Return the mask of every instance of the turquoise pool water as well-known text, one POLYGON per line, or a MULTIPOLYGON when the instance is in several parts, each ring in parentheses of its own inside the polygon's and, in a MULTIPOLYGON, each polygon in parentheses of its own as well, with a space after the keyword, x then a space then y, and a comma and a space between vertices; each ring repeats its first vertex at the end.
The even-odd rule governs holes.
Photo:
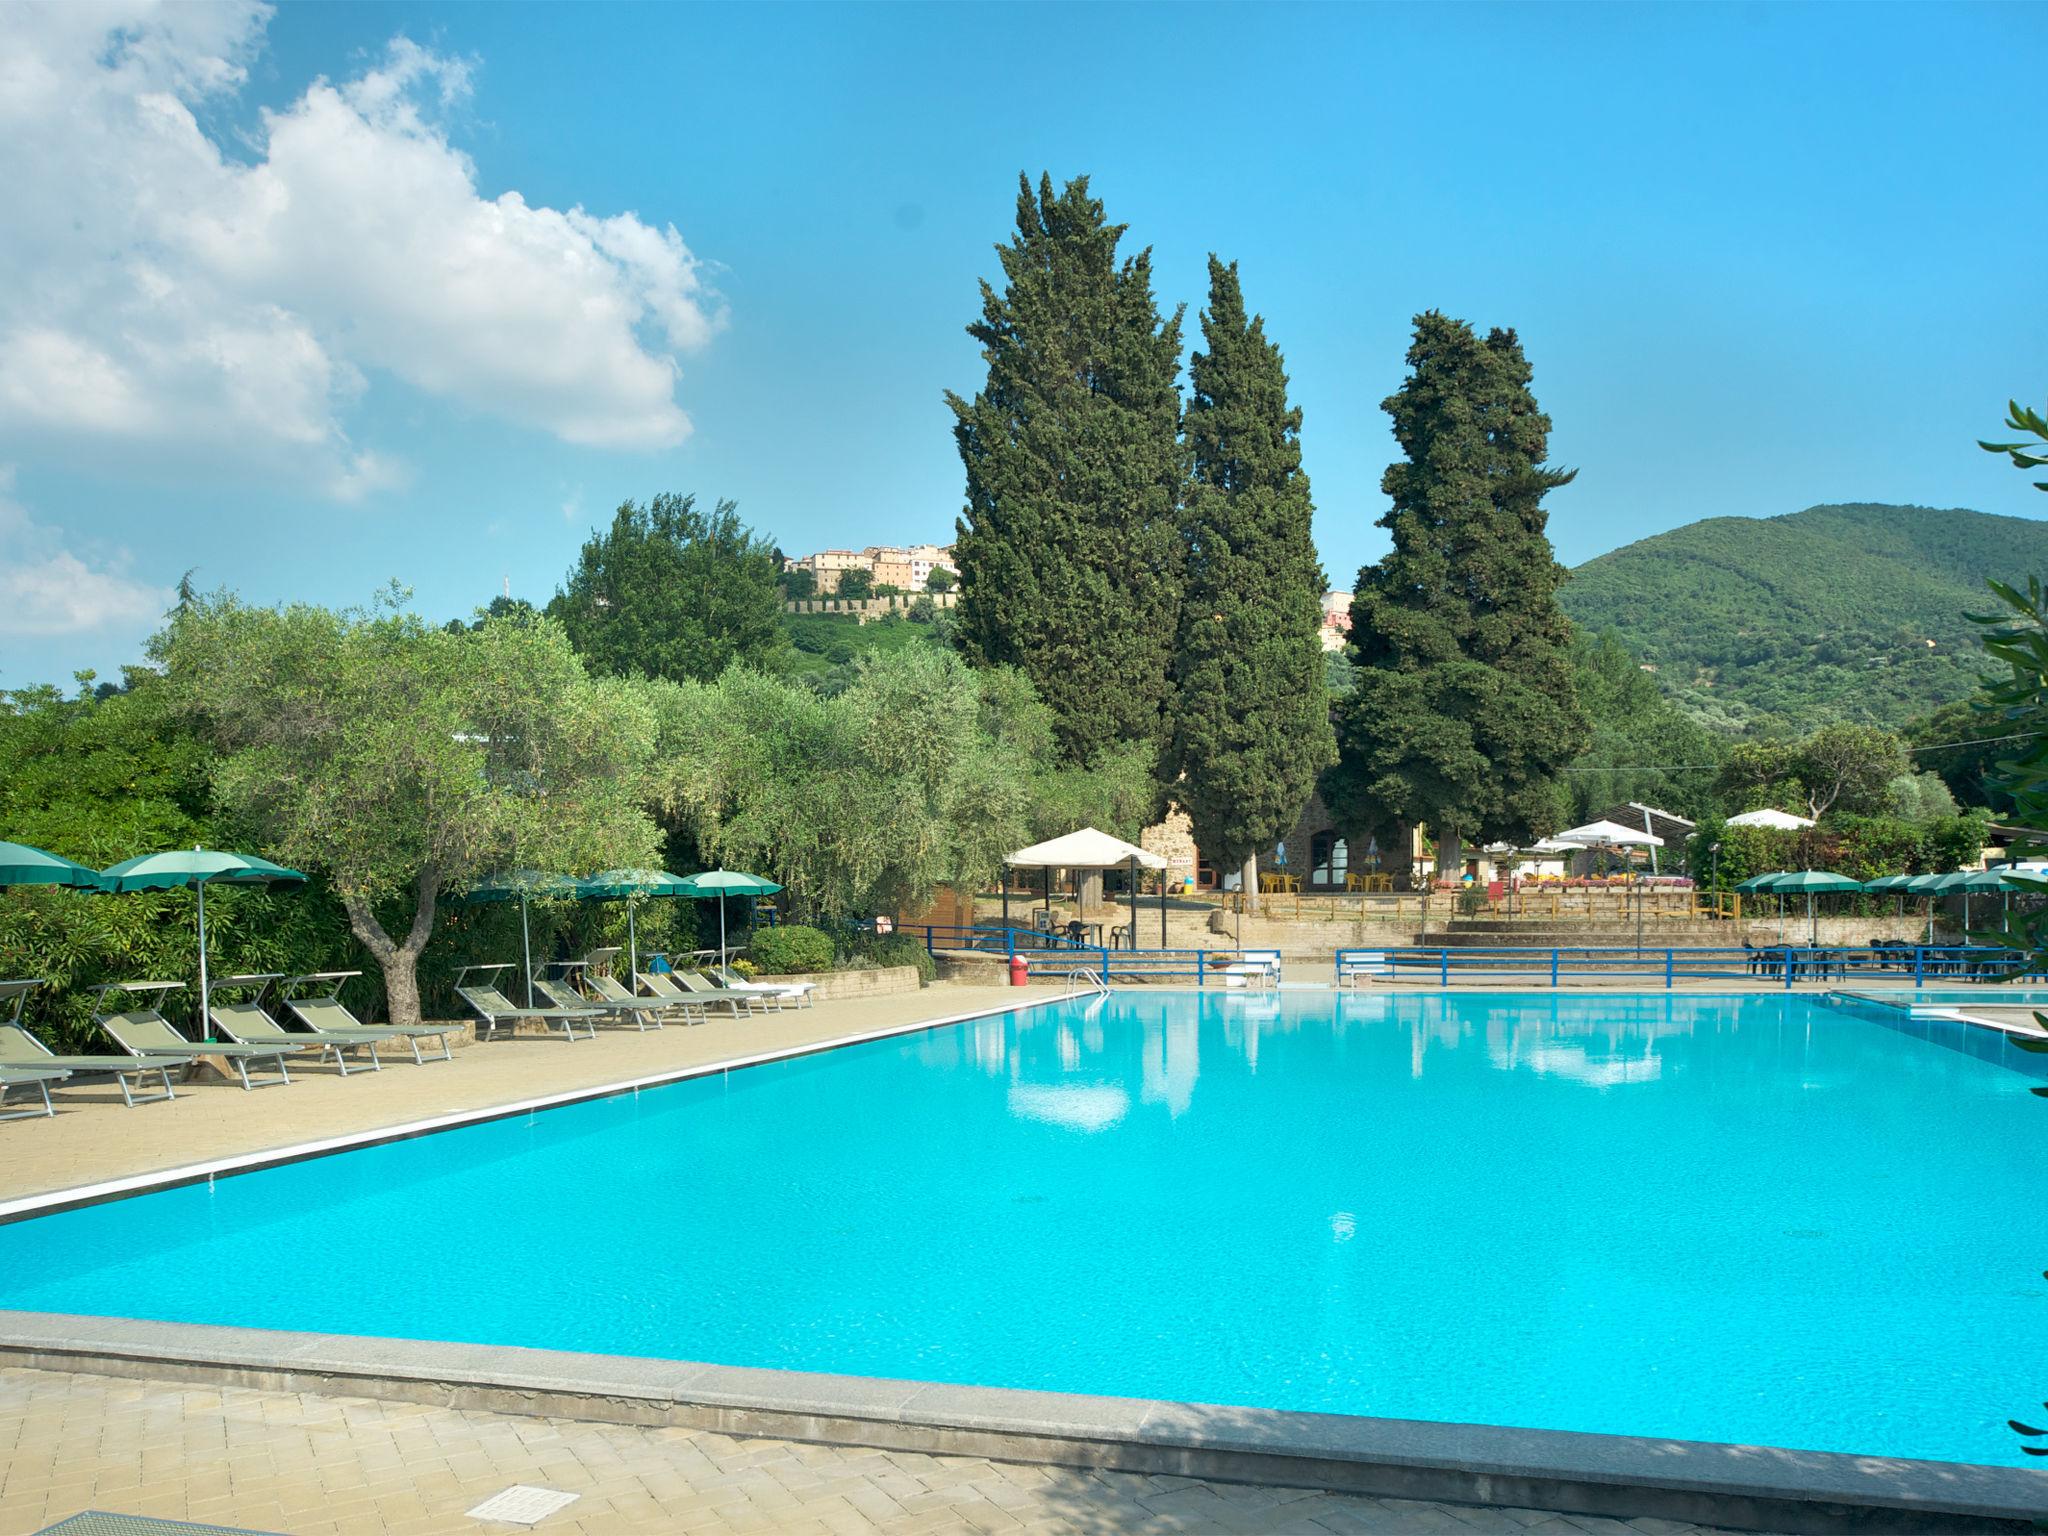
MULTIPOLYGON (((2039 1175, 2048 1111, 2019 1069, 1805 998, 1137 994, 988 1020, 0 1227, 0 1306, 612 1352, 785 1368, 1977 1461, 2019 1461, 2004 1423, 2048 1397, 2048 1228, 2039 1175)), ((175 1138, 177 1105, 134 1111, 175 1138)))

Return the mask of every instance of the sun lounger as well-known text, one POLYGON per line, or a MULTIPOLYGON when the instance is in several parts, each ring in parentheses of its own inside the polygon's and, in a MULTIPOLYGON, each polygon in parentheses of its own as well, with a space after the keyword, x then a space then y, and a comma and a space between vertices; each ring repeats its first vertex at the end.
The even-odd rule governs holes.
MULTIPOLYGON (((587 960, 582 973, 583 981, 601 1004, 624 1009, 632 1009, 654 1020, 658 1028, 666 1018, 686 1023, 703 1022, 704 1009, 685 998, 637 995, 606 970, 587 960)), ((593 960, 607 951, 593 953, 593 960)))
POLYGON ((640 1000, 624 1005, 605 999, 593 1000, 576 989, 567 979, 555 980, 536 978, 536 986, 549 1001, 558 1007, 567 1008, 580 1007, 594 1010, 599 1016, 615 1023, 632 1025, 644 1033, 649 1027, 660 1029, 661 1023, 654 1011, 636 1005, 640 1000))
POLYGON ((127 1056, 56 1055, 20 1023, 27 993, 44 983, 38 980, 0 981, 0 1006, 11 998, 14 1005, 10 1019, 0 1026, 0 1069, 29 1073, 56 1072, 75 1075, 102 1075, 114 1077, 129 1107, 142 1103, 173 1100, 170 1067, 189 1064, 195 1057, 139 1061, 127 1056), (138 1096, 131 1089, 130 1079, 152 1075, 160 1078, 163 1092, 138 1096))
POLYGON ((692 1000, 707 1008, 718 1006, 735 1018, 746 1015, 759 1000, 746 993, 715 987, 701 977, 685 972, 643 973, 638 978, 653 996, 675 1000, 692 1000))
POLYGON ((332 1056, 341 1077, 350 1073, 345 1053, 356 1049, 367 1053, 370 1071, 382 1070, 376 1051, 381 1036, 356 1030, 295 1032, 286 1031, 261 1004, 272 983, 283 979, 280 972, 227 977, 211 984, 211 991, 243 991, 250 995, 238 1000, 224 1001, 210 995, 206 1010, 214 1028, 231 1040, 246 1045, 271 1045, 294 1051, 315 1051, 319 1057, 332 1056))
POLYGON ((448 1037, 458 1031, 458 1025, 427 1023, 416 1025, 373 1025, 360 1022, 340 999, 340 986, 362 973, 358 971, 311 973, 289 978, 280 984, 279 993, 287 1009, 307 1030, 331 1034, 353 1032, 408 1045, 417 1065, 426 1062, 419 1049, 421 1040, 432 1040, 440 1044, 440 1059, 453 1060, 448 1037), (304 988, 309 995, 294 995, 304 988))
POLYGON ((110 983, 95 989, 99 998, 92 1020, 120 1049, 141 1060, 176 1058, 182 1063, 201 1056, 221 1059, 232 1065, 245 1091, 262 1086, 290 1085, 287 1059, 297 1048, 218 1041, 194 1042, 181 1035, 151 1001, 147 1006, 116 1011, 107 1006, 122 994, 161 994, 184 987, 178 982, 110 983), (256 1082, 250 1078, 250 1066, 267 1066, 279 1074, 273 1082, 256 1082))
POLYGON ((593 1007, 522 1007, 511 1002, 489 979, 490 974, 511 968, 508 963, 464 967, 458 974, 456 992, 481 1019, 486 1038, 493 1037, 500 1027, 513 1027, 522 1021, 538 1021, 551 1028, 560 1028, 568 1040, 575 1041, 579 1027, 594 1040, 596 1033, 595 1024, 603 1012, 593 1007), (473 975, 483 978, 473 984, 464 979, 473 975))
POLYGON ((721 971, 717 977, 717 983, 728 989, 754 994, 773 1001, 778 1009, 811 1006, 816 986, 814 982, 764 981, 752 981, 733 977, 729 972, 721 971))
POLYGON ((44 1068, 0 1067, 0 1105, 4 1105, 5 1095, 9 1089, 20 1086, 32 1086, 38 1091, 41 1101, 41 1109, 0 1110, 0 1120, 54 1116, 54 1109, 49 1093, 49 1083, 61 1081, 70 1075, 69 1070, 58 1068, 44 1068))

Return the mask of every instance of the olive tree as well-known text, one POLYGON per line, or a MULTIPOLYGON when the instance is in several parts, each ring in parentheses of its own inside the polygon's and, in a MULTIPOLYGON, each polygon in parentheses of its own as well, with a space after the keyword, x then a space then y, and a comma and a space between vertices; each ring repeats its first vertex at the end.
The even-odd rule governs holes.
POLYGON ((421 1017, 416 964, 433 931, 439 901, 491 871, 516 865, 568 871, 652 863, 657 831, 644 806, 655 719, 637 684, 589 677, 558 623, 534 618, 486 618, 476 629, 451 632, 422 623, 395 589, 371 610, 336 611, 300 604, 266 609, 222 593, 187 601, 154 646, 176 705, 198 720, 217 753, 212 775, 219 802, 252 829, 270 856, 330 878, 354 933, 382 968, 390 1017, 403 1024, 421 1017))

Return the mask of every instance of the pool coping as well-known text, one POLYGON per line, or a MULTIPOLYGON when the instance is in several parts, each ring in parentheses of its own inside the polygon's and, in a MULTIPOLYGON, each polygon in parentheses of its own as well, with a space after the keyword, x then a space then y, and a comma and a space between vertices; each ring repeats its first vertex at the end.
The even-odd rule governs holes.
POLYGON ((367 1397, 473 1410, 626 1424, 683 1426, 732 1435, 1340 1491, 1375 1496, 1538 1509, 1622 1519, 1651 1517, 1780 1532, 2029 1532, 2048 1503, 2048 1475, 2031 1469, 1896 1459, 1641 1437, 1298 1412, 929 1383, 544 1350, 0 1310, 0 1366, 367 1397))
POLYGON ((81 1207, 287 1164, 667 1085, 1069 1001, 1080 994, 1065 990, 1023 997, 994 1006, 880 1027, 765 1051, 747 1053, 618 1080, 288 1144, 67 1187, 0 1199, 0 1225, 81 1207))

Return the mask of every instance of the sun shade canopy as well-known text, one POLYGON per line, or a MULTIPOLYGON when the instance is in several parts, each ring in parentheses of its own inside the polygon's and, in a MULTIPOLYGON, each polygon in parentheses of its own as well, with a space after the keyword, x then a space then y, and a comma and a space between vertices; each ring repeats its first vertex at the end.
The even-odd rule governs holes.
POLYGON ((1111 869, 1134 862, 1147 869, 1164 869, 1168 863, 1164 857, 1090 827, 1017 850, 1006 857, 1006 864, 1022 867, 1078 869, 1111 869))

